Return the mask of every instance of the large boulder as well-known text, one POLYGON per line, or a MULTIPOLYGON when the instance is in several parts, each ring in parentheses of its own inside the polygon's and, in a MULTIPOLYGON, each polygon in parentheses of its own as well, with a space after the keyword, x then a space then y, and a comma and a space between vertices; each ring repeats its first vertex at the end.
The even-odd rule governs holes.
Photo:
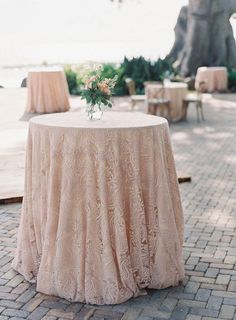
POLYGON ((186 76, 190 76, 196 73, 197 68, 204 65, 207 66, 211 66, 228 65, 232 67, 236 67, 236 48, 235 41, 231 24, 229 20, 233 13, 236 12, 236 0, 189 0, 189 5, 182 8, 179 15, 175 29, 175 43, 168 57, 173 61, 175 66, 179 69, 181 75, 186 76))

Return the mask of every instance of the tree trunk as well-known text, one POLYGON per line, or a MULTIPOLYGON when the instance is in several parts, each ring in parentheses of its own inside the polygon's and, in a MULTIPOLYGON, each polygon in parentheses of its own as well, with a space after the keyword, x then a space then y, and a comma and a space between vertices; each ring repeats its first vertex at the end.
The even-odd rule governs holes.
POLYGON ((168 56, 173 62, 183 76, 189 76, 195 74, 198 67, 203 66, 213 66, 228 65, 232 67, 236 67, 236 47, 232 27, 229 20, 233 13, 236 12, 236 0, 189 0, 189 5, 182 8, 179 15, 175 29, 175 42, 173 47, 168 56))

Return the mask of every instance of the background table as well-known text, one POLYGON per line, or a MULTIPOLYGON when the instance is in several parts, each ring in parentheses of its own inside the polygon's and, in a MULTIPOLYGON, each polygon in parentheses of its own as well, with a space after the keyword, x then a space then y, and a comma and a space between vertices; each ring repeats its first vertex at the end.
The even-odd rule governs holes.
POLYGON ((227 69, 224 67, 199 67, 197 71, 196 80, 195 84, 196 90, 199 86, 200 82, 204 81, 205 83, 204 87, 206 92, 222 91, 226 91, 227 89, 228 82, 227 75, 227 69))
MULTIPOLYGON (((166 81, 168 82, 164 82, 164 90, 165 94, 164 95, 166 99, 170 100, 171 119, 174 123, 182 119, 182 110, 183 100, 187 95, 187 84, 180 82, 174 82, 166 81)), ((160 84, 156 84, 148 83, 146 87, 146 93, 150 98, 155 97, 155 91, 159 89, 160 88, 160 84)))
POLYGON ((184 275, 182 260, 183 222, 182 209, 175 168, 169 136, 168 125, 165 119, 139 113, 130 113, 106 112, 100 121, 89 121, 84 114, 69 113, 39 116, 30 120, 26 167, 25 192, 19 232, 17 250, 13 265, 14 269, 21 273, 28 280, 37 279, 37 291, 48 294, 55 295, 76 301, 98 304, 111 304, 120 303, 140 294, 143 288, 163 288, 178 284, 184 275))
POLYGON ((26 112, 33 113, 47 113, 60 112, 69 110, 69 95, 67 82, 63 70, 58 70, 45 68, 43 69, 37 69, 28 73, 27 82, 28 92, 27 101, 26 112))

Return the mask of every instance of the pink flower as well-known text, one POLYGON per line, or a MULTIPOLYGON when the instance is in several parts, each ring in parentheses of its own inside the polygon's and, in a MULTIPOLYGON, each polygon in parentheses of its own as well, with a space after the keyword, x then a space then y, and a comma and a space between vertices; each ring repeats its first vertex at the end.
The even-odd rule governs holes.
POLYGON ((92 83, 98 78, 95 76, 91 76, 90 78, 86 79, 85 84, 87 89, 91 89, 92 87, 92 83))
POLYGON ((98 84, 98 87, 100 91, 107 95, 110 95, 111 93, 111 91, 106 80, 106 78, 104 81, 98 84))

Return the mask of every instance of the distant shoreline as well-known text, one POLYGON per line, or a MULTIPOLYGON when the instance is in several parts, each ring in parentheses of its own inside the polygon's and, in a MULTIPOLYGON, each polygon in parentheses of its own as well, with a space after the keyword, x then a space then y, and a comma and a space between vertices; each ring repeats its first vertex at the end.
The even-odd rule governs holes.
MULTIPOLYGON (((0 66, 0 87, 7 88, 17 88, 21 87, 21 82, 22 84, 23 79, 27 77, 28 72, 30 69, 44 66, 53 67, 57 66, 61 67, 70 66, 76 66, 74 67, 84 64, 91 65, 95 64, 104 63, 105 62, 87 61, 86 62, 70 63, 40 63, 20 65, 6 65, 0 66)), ((108 63, 117 64, 121 62, 119 62, 106 62, 108 63)))

